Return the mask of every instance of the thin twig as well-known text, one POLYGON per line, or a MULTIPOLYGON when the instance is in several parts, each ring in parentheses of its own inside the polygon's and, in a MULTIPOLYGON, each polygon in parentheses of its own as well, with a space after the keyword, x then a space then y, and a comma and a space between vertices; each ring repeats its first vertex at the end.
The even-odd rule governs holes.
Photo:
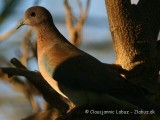
POLYGON ((0 36, 0 42, 4 41, 16 32, 16 30, 17 29, 13 28, 12 29, 0 36))
POLYGON ((29 29, 26 33, 23 41, 22 48, 21 56, 20 61, 23 63, 21 64, 27 65, 27 63, 29 52, 29 40, 31 39, 32 33, 32 29, 29 29))
POLYGON ((80 12, 80 16, 84 15, 83 14, 82 4, 80 0, 77 0, 78 5, 80 12))
POLYGON ((66 25, 70 34, 69 33, 70 40, 72 44, 78 47, 81 43, 82 39, 82 30, 83 26, 88 14, 89 4, 90 6, 90 0, 87 0, 87 2, 86 7, 84 13, 83 10, 82 5, 80 1, 81 0, 76 1, 78 2, 78 6, 80 11, 80 18, 76 20, 76 21, 75 25, 73 21, 75 17, 73 17, 72 12, 72 10, 68 2, 68 0, 65 0, 64 3, 66 10, 66 25))

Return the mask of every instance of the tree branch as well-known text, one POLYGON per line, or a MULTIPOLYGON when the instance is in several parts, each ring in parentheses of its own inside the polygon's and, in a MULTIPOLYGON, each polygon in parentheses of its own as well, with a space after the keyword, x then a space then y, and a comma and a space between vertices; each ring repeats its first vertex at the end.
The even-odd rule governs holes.
POLYGON ((157 89, 159 89, 158 77, 159 68, 157 67, 158 59, 157 42, 157 38, 160 27, 160 20, 159 16, 160 12, 160 1, 158 0, 154 1, 150 0, 140 0, 138 4, 139 5, 131 5, 130 0, 105 0, 107 9, 110 27, 111 32, 114 45, 114 46, 116 57, 115 63, 119 65, 124 69, 128 71, 124 76, 131 82, 140 86, 148 90, 149 91, 153 91, 157 92, 157 89))
POLYGON ((12 64, 13 64, 17 67, 21 67, 19 68, 10 68, 12 67, 5 68, 1 68, 1 69, 4 73, 8 74, 9 77, 16 76, 14 75, 22 76, 26 77, 29 82, 31 82, 42 94, 44 98, 49 104, 51 106, 54 108, 56 108, 62 113, 66 113, 66 112, 69 108, 68 104, 70 104, 70 100, 69 102, 68 100, 64 98, 60 95, 54 90, 52 88, 44 79, 39 72, 30 71, 26 69, 26 67, 21 64, 17 59, 12 59, 12 64))
POLYGON ((68 0, 65 0, 64 3, 66 10, 66 24, 69 31, 70 35, 69 35, 71 43, 76 46, 78 47, 80 45, 82 38, 82 29, 85 21, 87 17, 89 7, 90 3, 90 0, 87 0, 87 2, 86 7, 84 12, 83 13, 82 6, 82 5, 80 1, 78 1, 78 5, 80 10, 80 17, 78 20, 76 17, 76 23, 73 22, 74 17, 75 18, 72 13, 72 10, 68 2, 68 0))

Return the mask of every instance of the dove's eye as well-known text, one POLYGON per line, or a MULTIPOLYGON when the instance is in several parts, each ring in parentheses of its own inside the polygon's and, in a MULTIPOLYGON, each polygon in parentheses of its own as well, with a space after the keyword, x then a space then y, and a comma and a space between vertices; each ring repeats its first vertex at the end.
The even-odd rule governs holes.
POLYGON ((31 12, 30 16, 35 17, 36 15, 36 13, 35 12, 31 12))

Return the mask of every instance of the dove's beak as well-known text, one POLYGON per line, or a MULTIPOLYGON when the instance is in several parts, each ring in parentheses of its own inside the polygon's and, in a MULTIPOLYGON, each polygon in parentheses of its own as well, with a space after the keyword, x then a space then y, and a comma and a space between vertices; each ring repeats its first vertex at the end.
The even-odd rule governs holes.
POLYGON ((22 26, 24 25, 23 19, 22 21, 19 21, 21 22, 17 25, 16 29, 18 29, 22 26))
POLYGON ((24 20, 21 20, 19 24, 18 24, 16 28, 19 29, 21 26, 29 24, 29 23, 28 19, 24 20))

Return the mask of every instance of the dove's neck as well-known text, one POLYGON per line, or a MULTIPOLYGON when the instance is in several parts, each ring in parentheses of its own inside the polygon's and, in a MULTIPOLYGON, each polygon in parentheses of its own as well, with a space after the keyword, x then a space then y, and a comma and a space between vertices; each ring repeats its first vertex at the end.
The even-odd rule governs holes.
POLYGON ((49 25, 46 24, 42 25, 36 28, 37 34, 37 40, 38 48, 39 46, 42 50, 42 48, 52 44, 53 45, 55 43, 59 42, 58 37, 59 39, 59 32, 55 26, 53 25, 55 24, 49 25))
POLYGON ((55 44, 59 44, 63 45, 61 44, 66 45, 66 44, 69 45, 71 47, 76 47, 72 45, 59 31, 54 24, 54 23, 52 24, 44 24, 36 28, 37 34, 37 43, 39 48, 42 49, 45 47, 52 45, 53 46, 55 44))

